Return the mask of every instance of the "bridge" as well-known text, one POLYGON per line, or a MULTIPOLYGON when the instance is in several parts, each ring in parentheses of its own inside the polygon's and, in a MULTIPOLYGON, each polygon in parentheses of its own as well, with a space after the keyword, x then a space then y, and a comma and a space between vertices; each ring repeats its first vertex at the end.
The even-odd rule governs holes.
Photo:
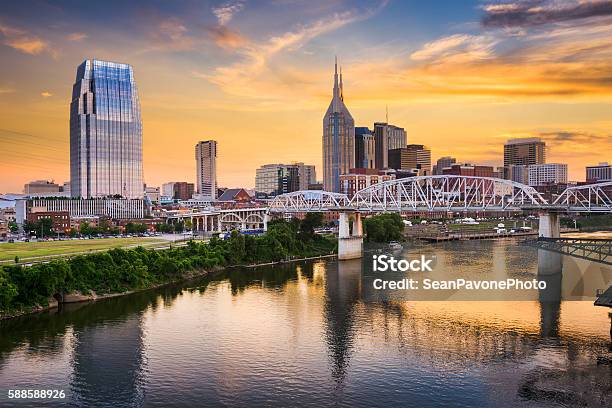
POLYGON ((363 240, 362 223, 362 214, 387 212, 416 213, 470 213, 497 214, 528 211, 537 212, 540 218, 539 229, 539 236, 547 238, 559 238, 559 213, 612 213, 612 182, 582 185, 568 188, 550 204, 534 187, 508 180, 486 177, 447 175, 421 176, 391 180, 375 184, 357 192, 350 198, 345 194, 314 190, 298 191, 277 196, 270 202, 269 213, 339 212, 339 242, 338 255, 339 259, 349 259, 361 257, 363 240), (353 219, 353 229, 349 228, 349 219, 353 219))
POLYGON ((536 240, 530 240, 525 242, 526 245, 565 255, 567 255, 612 266, 612 240, 606 239, 576 238, 549 238, 541 237, 536 240))

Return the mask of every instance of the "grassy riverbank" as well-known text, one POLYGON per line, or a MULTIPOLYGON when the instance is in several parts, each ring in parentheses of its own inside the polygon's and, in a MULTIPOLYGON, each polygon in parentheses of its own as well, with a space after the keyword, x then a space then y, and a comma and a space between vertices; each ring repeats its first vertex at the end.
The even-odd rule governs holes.
POLYGON ((17 314, 48 305, 54 296, 78 292, 86 294, 92 291, 99 295, 137 290, 187 278, 197 271, 210 270, 226 266, 276 262, 294 257, 306 257, 328 254, 337 250, 335 239, 315 235, 310 227, 305 227, 298 222, 279 221, 270 224, 268 232, 264 235, 257 237, 234 234, 226 241, 214 239, 207 243, 189 242, 187 246, 158 250, 142 248, 128 249, 115 248, 105 252, 81 255, 26 267, 18 265, 5 265, 0 270, 0 316, 17 314))
POLYGON ((43 257, 61 255, 68 255, 85 252, 142 245, 143 246, 151 246, 167 244, 167 241, 159 238, 149 237, 131 237, 127 238, 106 238, 75 240, 31 242, 26 242, 4 243, 0 245, 0 261, 12 261, 17 257, 22 260, 43 257))

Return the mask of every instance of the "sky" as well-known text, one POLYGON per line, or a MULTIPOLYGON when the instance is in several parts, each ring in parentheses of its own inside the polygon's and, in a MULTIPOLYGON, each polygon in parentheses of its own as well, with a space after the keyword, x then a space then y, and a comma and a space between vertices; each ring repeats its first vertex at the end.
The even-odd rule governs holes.
POLYGON ((124 1, 25 1, 0 3, 0 193, 21 192, 26 181, 46 178, 61 183, 69 180, 69 104, 77 67, 84 59, 95 58, 132 64, 141 102, 143 122, 144 179, 147 185, 158 186, 167 181, 195 181, 194 145, 200 140, 218 140, 218 185, 229 187, 254 187, 255 168, 266 163, 304 162, 317 165, 317 179, 322 179, 322 120, 332 95, 334 55, 342 66, 345 102, 359 127, 385 120, 385 110, 388 105, 389 122, 407 129, 408 142, 429 145, 433 160, 450 154, 460 162, 502 165, 504 141, 517 137, 542 137, 547 143, 549 163, 568 163, 570 180, 585 180, 585 166, 612 160, 612 0, 434 1, 371 0, 365 1, 330 0, 124 1))

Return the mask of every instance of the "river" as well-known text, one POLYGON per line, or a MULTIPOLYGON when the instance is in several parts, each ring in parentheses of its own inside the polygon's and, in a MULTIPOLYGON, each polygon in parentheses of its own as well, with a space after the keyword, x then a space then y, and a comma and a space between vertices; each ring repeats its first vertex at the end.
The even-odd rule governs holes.
MULTIPOLYGON (((381 299, 371 294, 371 251, 361 260, 340 262, 331 259, 225 271, 213 277, 92 303, 74 304, 57 310, 0 322, 0 406, 182 407, 187 406, 325 406, 490 407, 611 406, 612 378, 608 310, 593 306, 594 290, 612 282, 612 268, 573 258, 563 257, 563 278, 559 282, 559 299, 543 301, 537 296, 527 300, 506 299, 502 301, 381 299), (64 389, 65 399, 29 400, 7 398, 9 389, 64 389)), ((514 240, 493 241, 460 241, 429 245, 407 244, 400 257, 434 253, 437 258, 436 275, 484 278, 515 277, 530 279, 538 274, 538 250, 518 245, 514 240)))

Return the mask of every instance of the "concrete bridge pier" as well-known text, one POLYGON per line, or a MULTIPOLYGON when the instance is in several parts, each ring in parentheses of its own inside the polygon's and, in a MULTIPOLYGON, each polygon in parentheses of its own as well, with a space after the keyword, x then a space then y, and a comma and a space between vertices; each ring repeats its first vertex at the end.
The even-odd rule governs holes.
MULTIPOLYGON (((562 255, 554 252, 538 250, 538 275, 543 276, 552 276, 557 275, 561 276, 562 268, 562 255)), ((560 238, 560 229, 559 214, 550 212, 545 213, 541 213, 539 217, 539 227, 538 236, 545 238, 560 238)), ((547 293, 554 293, 554 291, 550 291, 547 293)))
POLYGON ((338 260, 345 260, 361 258, 363 255, 363 240, 362 217, 359 212, 340 212, 339 217, 338 255, 338 260), (349 222, 351 215, 353 218, 353 227, 351 232, 349 222))
POLYGON ((538 236, 546 238, 560 238, 560 227, 559 214, 557 213, 547 212, 539 214, 539 229, 538 236))

